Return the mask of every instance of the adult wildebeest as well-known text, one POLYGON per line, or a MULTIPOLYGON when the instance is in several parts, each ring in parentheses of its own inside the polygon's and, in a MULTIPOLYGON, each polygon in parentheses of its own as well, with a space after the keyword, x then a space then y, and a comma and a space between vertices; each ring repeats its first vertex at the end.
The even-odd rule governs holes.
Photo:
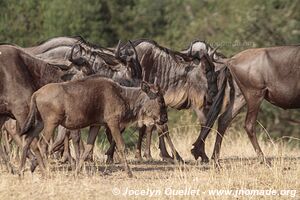
MULTIPOLYGON (((92 140, 97 136, 98 130, 97 126, 106 125, 110 130, 115 141, 122 160, 125 166, 125 170, 130 177, 132 174, 125 157, 125 146, 121 134, 121 130, 124 129, 129 122, 136 121, 140 124, 144 125, 159 124, 164 125, 167 121, 167 112, 163 96, 160 91, 149 85, 143 82, 140 88, 134 88, 124 87, 108 79, 96 75, 80 80, 71 82, 48 84, 33 94, 31 99, 30 112, 22 129, 22 134, 27 134, 25 150, 28 150, 29 145, 42 129, 46 140, 49 140, 55 129, 59 124, 69 129, 76 129, 91 126, 88 141, 92 140), (96 126, 97 133, 94 132, 96 126)), ((38 161, 43 171, 45 168, 41 155, 38 151, 36 140, 32 147, 36 153, 38 161)), ((25 156, 22 156, 21 170, 25 163, 25 156)), ((81 168, 82 159, 76 171, 81 168)))
MULTIPOLYGON (((203 53, 195 55, 186 55, 183 53, 177 52, 161 46, 156 43, 155 41, 146 39, 140 39, 132 42, 141 64, 142 71, 146 81, 153 83, 156 78, 158 84, 164 92, 164 96, 166 105, 179 110, 182 109, 192 109, 196 112, 200 122, 205 122, 205 116, 208 111, 214 97, 218 90, 216 80, 217 76, 214 72, 214 66, 206 53, 203 53)), ((121 58, 127 55, 128 51, 132 44, 128 43, 116 51, 118 55, 116 56, 121 58)), ((143 136, 146 132, 141 132, 139 142, 140 143, 143 136)), ((162 151, 163 156, 168 157, 166 150, 162 151)), ((107 155, 111 155, 114 151, 110 151, 107 155)), ((139 150, 138 153, 137 157, 141 157, 139 150)), ((215 51, 214 49, 211 53, 213 55, 215 51)), ((181 159, 179 155, 176 158, 181 159)))
POLYGON ((0 108, 1 106, 0 115, 0 128, 8 118, 13 118, 17 120, 18 125, 22 126, 27 115, 28 114, 30 98, 34 91, 49 83, 69 80, 78 74, 78 70, 63 70, 60 68, 35 57, 25 52, 20 48, 10 45, 1 45, 0 48, 0 108))
MULTIPOLYGON (((292 45, 290 46, 273 47, 267 48, 249 49, 241 52, 229 59, 220 59, 219 61, 224 63, 227 67, 229 74, 236 83, 232 82, 231 87, 235 89, 236 94, 230 100, 229 105, 223 114, 219 117, 219 133, 216 142, 213 156, 215 160, 218 160, 220 148, 223 136, 227 127, 232 120, 246 103, 247 107, 247 113, 245 121, 245 129, 250 139, 252 144, 260 159, 265 162, 266 160, 257 140, 256 136, 255 125, 259 109, 261 102, 265 99, 274 105, 286 109, 295 109, 300 107, 300 86, 297 81, 300 77, 300 72, 299 68, 300 62, 300 45, 292 45)), ((208 120, 207 126, 211 127, 217 116, 220 111, 220 105, 224 96, 220 95, 215 100, 214 105, 209 113, 214 113, 208 120)), ((199 140, 195 142, 195 150, 204 150, 204 143, 199 140)), ((198 138, 205 139, 210 130, 204 128, 198 138)), ((196 159, 201 153, 199 151, 194 151, 196 159)))
POLYGON ((73 46, 77 44, 85 45, 94 51, 109 53, 113 54, 114 53, 112 49, 103 48, 103 47, 92 44, 88 42, 83 38, 80 36, 68 37, 64 36, 62 37, 55 37, 39 43, 38 45, 24 48, 25 51, 33 54, 42 59, 63 59, 68 60, 70 57, 72 49, 73 46))

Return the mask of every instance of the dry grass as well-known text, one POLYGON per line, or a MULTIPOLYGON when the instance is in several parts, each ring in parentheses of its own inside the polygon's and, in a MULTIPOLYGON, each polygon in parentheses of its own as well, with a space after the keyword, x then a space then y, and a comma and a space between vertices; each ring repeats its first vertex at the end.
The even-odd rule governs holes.
MULTIPOLYGON (((90 164, 82 174, 76 178, 72 177, 72 172, 67 165, 61 165, 57 163, 51 163, 51 177, 47 178, 42 178, 38 172, 32 175, 29 171, 25 173, 25 178, 21 179, 17 176, 6 173, 4 167, 1 165, 0 178, 0 195, 1 199, 122 199, 126 198, 133 199, 142 199, 149 198, 149 195, 143 196, 139 195, 132 196, 122 195, 128 188, 139 192, 153 190, 158 190, 162 193, 152 198, 155 199, 232 199, 236 197, 226 195, 218 196, 209 195, 209 190, 214 189, 247 189, 266 190, 273 189, 278 191, 283 189, 298 190, 295 199, 299 199, 300 185, 299 177, 300 175, 300 153, 299 149, 293 149, 279 141, 274 143, 268 142, 263 142, 260 138, 260 143, 266 155, 273 160, 271 169, 257 162, 255 153, 249 141, 244 132, 239 133, 235 130, 229 130, 230 134, 224 138, 224 143, 221 156, 223 158, 221 170, 216 169, 212 164, 202 165, 194 161, 190 153, 191 146, 197 135, 197 127, 190 126, 181 128, 171 129, 171 136, 173 136, 175 145, 183 158, 187 160, 188 164, 180 166, 159 161, 159 154, 156 143, 153 145, 152 152, 155 161, 138 163, 134 162, 133 153, 129 153, 128 158, 131 162, 131 166, 134 174, 134 178, 127 178, 120 165, 108 166, 104 165, 104 152, 98 149, 95 150, 95 156, 96 164, 90 164), (187 188, 199 190, 198 196, 184 195, 186 196, 174 195, 169 196, 164 194, 170 188, 177 190, 187 188), (106 167, 111 173, 105 176, 101 173, 106 167), (113 195, 113 192, 121 191, 121 195, 113 195), (182 135, 175 139, 174 135, 182 135)), ((238 196, 239 199, 288 199, 293 196, 290 192, 290 195, 282 196, 238 196)), ((209 155, 211 154, 214 137, 208 139, 207 146, 209 155)))

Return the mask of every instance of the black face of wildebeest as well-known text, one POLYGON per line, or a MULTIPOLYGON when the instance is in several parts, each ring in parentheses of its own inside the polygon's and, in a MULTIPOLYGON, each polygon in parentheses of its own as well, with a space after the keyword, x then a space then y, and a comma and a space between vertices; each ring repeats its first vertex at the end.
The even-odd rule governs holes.
POLYGON ((143 124, 147 124, 144 122, 149 120, 144 119, 147 118, 154 121, 151 123, 154 124, 163 125, 168 122, 167 107, 164 100, 163 94, 159 87, 159 86, 154 85, 150 85, 144 82, 142 82, 141 89, 146 93, 147 93, 150 99, 149 101, 146 101, 141 111, 144 115, 143 120, 143 124))

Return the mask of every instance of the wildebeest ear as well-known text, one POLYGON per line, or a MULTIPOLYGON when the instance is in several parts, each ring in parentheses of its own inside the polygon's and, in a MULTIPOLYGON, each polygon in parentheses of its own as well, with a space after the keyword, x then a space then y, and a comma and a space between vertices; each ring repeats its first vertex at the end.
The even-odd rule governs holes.
POLYGON ((70 55, 69 56, 69 60, 72 61, 72 60, 78 58, 76 57, 81 56, 82 52, 82 48, 80 44, 74 44, 71 49, 70 55))
POLYGON ((144 91, 150 99, 154 99, 157 98, 158 95, 156 93, 152 92, 150 86, 147 82, 143 81, 142 80, 141 87, 142 91, 144 91))
POLYGON ((150 91, 150 87, 148 83, 144 81, 142 81, 141 86, 141 90, 145 92, 146 93, 148 93, 150 91))

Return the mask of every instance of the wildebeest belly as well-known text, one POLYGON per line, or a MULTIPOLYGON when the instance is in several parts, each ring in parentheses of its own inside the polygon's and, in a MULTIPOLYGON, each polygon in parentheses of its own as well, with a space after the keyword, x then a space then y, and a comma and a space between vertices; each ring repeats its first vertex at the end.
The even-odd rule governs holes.
POLYGON ((78 104, 67 106, 65 109, 65 114, 64 121, 62 125, 66 127, 67 128, 72 129, 83 128, 92 125, 99 124, 103 124, 103 109, 98 105, 92 106, 91 104, 87 105, 83 103, 78 103, 78 104), (79 106, 74 106, 77 105, 79 106))
POLYGON ((268 88, 267 87, 266 100, 271 103, 284 109, 295 109, 300 108, 300 85, 297 83, 292 84, 290 83, 280 83, 268 88))

